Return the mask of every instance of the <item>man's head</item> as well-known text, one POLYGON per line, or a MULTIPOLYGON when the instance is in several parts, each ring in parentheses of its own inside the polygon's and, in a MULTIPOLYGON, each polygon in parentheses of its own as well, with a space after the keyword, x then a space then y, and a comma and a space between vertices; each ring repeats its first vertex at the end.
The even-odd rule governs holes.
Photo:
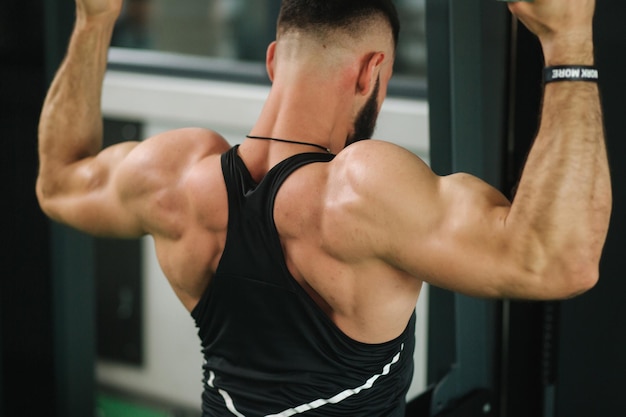
POLYGON ((268 73, 279 91, 297 91, 299 95, 298 106, 319 115, 325 114, 326 119, 336 141, 343 140, 346 146, 359 140, 371 138, 392 71, 400 28, 397 12, 391 0, 283 0, 277 26, 277 39, 268 50, 268 73))

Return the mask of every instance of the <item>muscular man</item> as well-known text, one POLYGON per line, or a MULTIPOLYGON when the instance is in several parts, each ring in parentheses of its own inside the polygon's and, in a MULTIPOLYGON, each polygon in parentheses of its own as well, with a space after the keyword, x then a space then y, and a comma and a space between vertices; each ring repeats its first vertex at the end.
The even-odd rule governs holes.
MULTIPOLYGON (((571 297, 595 285, 611 207, 611 193, 597 85, 593 82, 568 81, 546 84, 540 127, 512 204, 499 192, 468 174, 437 177, 419 158, 395 145, 369 139, 391 76, 399 22, 392 2, 385 0, 283 0, 276 41, 267 48, 267 71, 274 85, 249 139, 233 149, 217 132, 189 128, 163 133, 140 143, 124 143, 102 150, 100 98, 109 40, 123 0, 77 0, 77 20, 67 55, 45 100, 40 127, 40 174, 36 190, 43 210, 50 218, 92 234, 123 237, 153 236, 160 264, 177 296, 196 319, 206 361, 203 406, 205 415, 288 416, 299 414, 333 416, 400 416, 412 372, 414 310, 423 282, 478 297, 549 299, 571 297)), ((594 0, 537 0, 510 8, 540 39, 547 65, 593 65, 592 23, 594 0)))

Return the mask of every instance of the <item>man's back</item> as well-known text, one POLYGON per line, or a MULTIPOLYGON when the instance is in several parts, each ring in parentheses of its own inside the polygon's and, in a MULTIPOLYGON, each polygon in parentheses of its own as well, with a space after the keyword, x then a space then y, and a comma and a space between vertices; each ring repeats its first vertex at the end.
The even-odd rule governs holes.
POLYGON ((412 379, 412 354, 414 343, 415 315, 400 336, 381 344, 365 344, 354 340, 344 334, 290 274, 283 255, 283 248, 274 219, 274 200, 282 185, 292 174, 309 166, 323 167, 332 159, 331 155, 311 153, 298 154, 279 163, 258 183, 253 179, 237 152, 237 147, 222 155, 222 167, 228 192, 229 216, 226 244, 217 269, 206 292, 192 312, 198 326, 205 357, 205 387, 203 406, 207 415, 222 415, 227 410, 245 415, 287 415, 313 410, 316 415, 345 416, 403 416, 404 398, 412 379))
MULTIPOLYGON (((346 151, 328 163, 302 166, 286 179, 276 197, 274 218, 289 272, 336 325, 349 336, 364 343, 383 343, 396 337, 404 331, 414 309, 421 286, 421 281, 385 263, 372 251, 374 235, 364 237, 361 233, 372 227, 368 214, 375 211, 373 200, 366 201, 363 191, 355 188, 353 173, 365 168, 360 160, 366 155, 384 156, 384 151, 405 152, 392 145, 380 142, 354 144, 354 152, 346 151)), ((159 190, 150 198, 135 192, 141 210, 154 237, 158 258, 164 273, 189 311, 193 309, 208 286, 219 265, 227 239, 228 199, 220 162, 221 151, 225 149, 220 137, 209 131, 168 132, 167 136, 185 135, 186 139, 178 136, 176 144, 186 140, 200 145, 179 148, 178 158, 195 160, 175 182, 176 186, 159 190), (219 143, 215 147, 207 146, 205 141, 219 143), (203 157, 198 157, 204 149, 208 153, 203 157)), ((145 149, 137 149, 142 158, 151 153, 150 168, 132 161, 134 168, 122 173, 128 177, 122 183, 147 189, 154 176, 161 175, 173 151, 169 137, 157 137, 140 144, 140 148, 165 148, 151 152, 145 149)), ((238 148, 238 153, 254 181, 258 182, 292 150, 273 152, 277 157, 271 159, 264 143, 252 143, 248 140, 238 148)), ((360 175, 358 182, 367 181, 367 175, 360 175)))

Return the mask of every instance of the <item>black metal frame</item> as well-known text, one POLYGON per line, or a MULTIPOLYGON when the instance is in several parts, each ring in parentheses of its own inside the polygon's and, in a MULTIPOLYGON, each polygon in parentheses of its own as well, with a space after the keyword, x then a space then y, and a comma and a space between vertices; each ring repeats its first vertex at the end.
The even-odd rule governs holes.
MULTIPOLYGON (((553 357, 552 349, 544 343, 552 335, 556 333, 556 322, 549 330, 545 325, 546 319, 550 318, 551 304, 535 302, 507 301, 502 302, 502 330, 501 415, 507 417, 544 416, 545 406, 544 395, 548 392, 546 388, 553 357)), ((503 192, 512 199, 528 152, 534 139, 538 126, 542 92, 541 70, 543 66, 543 59, 541 49, 535 36, 515 20, 512 20, 511 59, 511 81, 509 87, 509 127, 506 166, 503 192)))
MULTIPOLYGON (((431 164, 434 171, 442 175, 462 171, 475 174, 498 188, 503 187, 508 118, 509 48, 510 31, 508 13, 504 5, 494 2, 468 2, 464 0, 427 0, 429 93, 431 133, 431 164)), ((430 406, 430 415, 454 416, 469 415, 492 415, 499 408, 500 340, 501 306, 499 302, 474 299, 431 287, 429 303, 429 360, 430 406)))

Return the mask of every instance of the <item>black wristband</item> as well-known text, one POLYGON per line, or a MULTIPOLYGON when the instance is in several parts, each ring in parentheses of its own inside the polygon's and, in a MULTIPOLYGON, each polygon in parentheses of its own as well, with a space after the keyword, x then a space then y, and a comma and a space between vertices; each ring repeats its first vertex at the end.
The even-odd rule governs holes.
POLYGON ((598 71, 594 66, 572 65, 561 65, 559 66, 553 66, 544 68, 544 83, 563 81, 577 81, 598 82, 599 76, 598 71))

